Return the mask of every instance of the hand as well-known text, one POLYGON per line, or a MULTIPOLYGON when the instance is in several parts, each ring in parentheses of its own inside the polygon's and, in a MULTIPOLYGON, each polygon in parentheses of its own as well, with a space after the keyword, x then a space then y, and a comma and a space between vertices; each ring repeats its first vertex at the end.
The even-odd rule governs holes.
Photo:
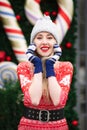
POLYGON ((54 54, 51 58, 50 60, 53 60, 55 64, 55 61, 59 60, 60 56, 62 55, 62 51, 59 45, 57 44, 55 44, 54 47, 54 54))
POLYGON ((27 56, 29 61, 34 64, 35 68, 34 73, 38 73, 43 71, 42 68, 42 63, 40 58, 36 56, 35 57, 35 53, 34 55, 36 49, 36 45, 35 44, 31 44, 31 46, 30 44, 26 52, 27 56))
POLYGON ((33 60, 35 56, 34 53, 36 49, 36 45, 32 43, 33 44, 30 44, 26 52, 28 59, 28 60, 32 62, 32 60, 33 60))
POLYGON ((62 53, 62 51, 60 47, 59 48, 58 44, 55 44, 54 47, 54 55, 48 59, 46 61, 46 76, 47 78, 53 76, 55 76, 54 68, 54 64, 60 57, 62 53))

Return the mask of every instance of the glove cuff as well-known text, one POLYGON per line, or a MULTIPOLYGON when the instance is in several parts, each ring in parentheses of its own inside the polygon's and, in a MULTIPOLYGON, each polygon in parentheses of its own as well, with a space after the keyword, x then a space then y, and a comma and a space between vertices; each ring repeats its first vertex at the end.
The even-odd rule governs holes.
POLYGON ((53 66, 55 62, 51 60, 47 60, 46 63, 46 78, 53 76, 55 76, 54 67, 53 66))

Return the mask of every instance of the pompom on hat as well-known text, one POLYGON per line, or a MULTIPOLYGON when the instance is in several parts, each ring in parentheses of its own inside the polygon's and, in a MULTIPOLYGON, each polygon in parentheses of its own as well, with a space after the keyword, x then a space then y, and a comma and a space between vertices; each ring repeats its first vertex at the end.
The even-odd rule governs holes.
POLYGON ((52 34, 56 40, 58 44, 58 30, 56 24, 52 22, 51 18, 48 16, 44 15, 44 17, 38 20, 37 21, 35 25, 32 30, 30 38, 30 43, 33 43, 33 39, 34 39, 37 33, 45 31, 46 32, 48 32, 52 34))

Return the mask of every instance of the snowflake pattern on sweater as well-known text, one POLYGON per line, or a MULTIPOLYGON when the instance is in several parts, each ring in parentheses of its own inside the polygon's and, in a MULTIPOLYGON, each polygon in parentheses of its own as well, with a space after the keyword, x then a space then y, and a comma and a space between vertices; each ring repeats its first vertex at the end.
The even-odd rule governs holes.
MULTIPOLYGON (((19 81, 20 79, 21 88, 24 94, 24 104, 25 106, 37 109, 45 109, 50 110, 64 108, 66 104, 68 98, 68 94, 70 89, 70 85, 72 80, 73 71, 73 67, 71 63, 69 62, 63 62, 57 61, 59 62, 56 62, 54 66, 54 70, 56 75, 57 80, 62 89, 60 99, 59 104, 56 106, 53 105, 52 101, 48 102, 48 100, 46 100, 44 94, 42 97, 40 102, 38 106, 34 106, 31 102, 30 96, 28 90, 30 85, 31 85, 34 72, 34 68, 32 63, 28 62, 23 62, 18 65, 17 70, 19 81)), ((18 126, 18 130, 68 130, 68 127, 67 122, 65 118, 57 121, 53 121, 45 122, 45 123, 38 120, 33 120, 27 119, 24 117, 22 117, 18 126)))

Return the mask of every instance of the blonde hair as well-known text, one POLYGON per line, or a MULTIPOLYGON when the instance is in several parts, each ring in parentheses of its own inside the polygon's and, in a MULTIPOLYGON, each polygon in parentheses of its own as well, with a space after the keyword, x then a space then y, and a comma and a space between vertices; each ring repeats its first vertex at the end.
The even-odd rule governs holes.
POLYGON ((46 79, 46 67, 45 67, 45 61, 46 61, 46 59, 48 59, 49 57, 44 57, 42 58, 42 65, 43 65, 43 82, 44 82, 42 90, 43 89, 43 95, 45 95, 46 98, 46 100, 50 101, 50 95, 49 95, 49 91, 48 91, 48 84, 47 84, 47 79, 46 79), (45 82, 44 81, 45 81, 45 82))

